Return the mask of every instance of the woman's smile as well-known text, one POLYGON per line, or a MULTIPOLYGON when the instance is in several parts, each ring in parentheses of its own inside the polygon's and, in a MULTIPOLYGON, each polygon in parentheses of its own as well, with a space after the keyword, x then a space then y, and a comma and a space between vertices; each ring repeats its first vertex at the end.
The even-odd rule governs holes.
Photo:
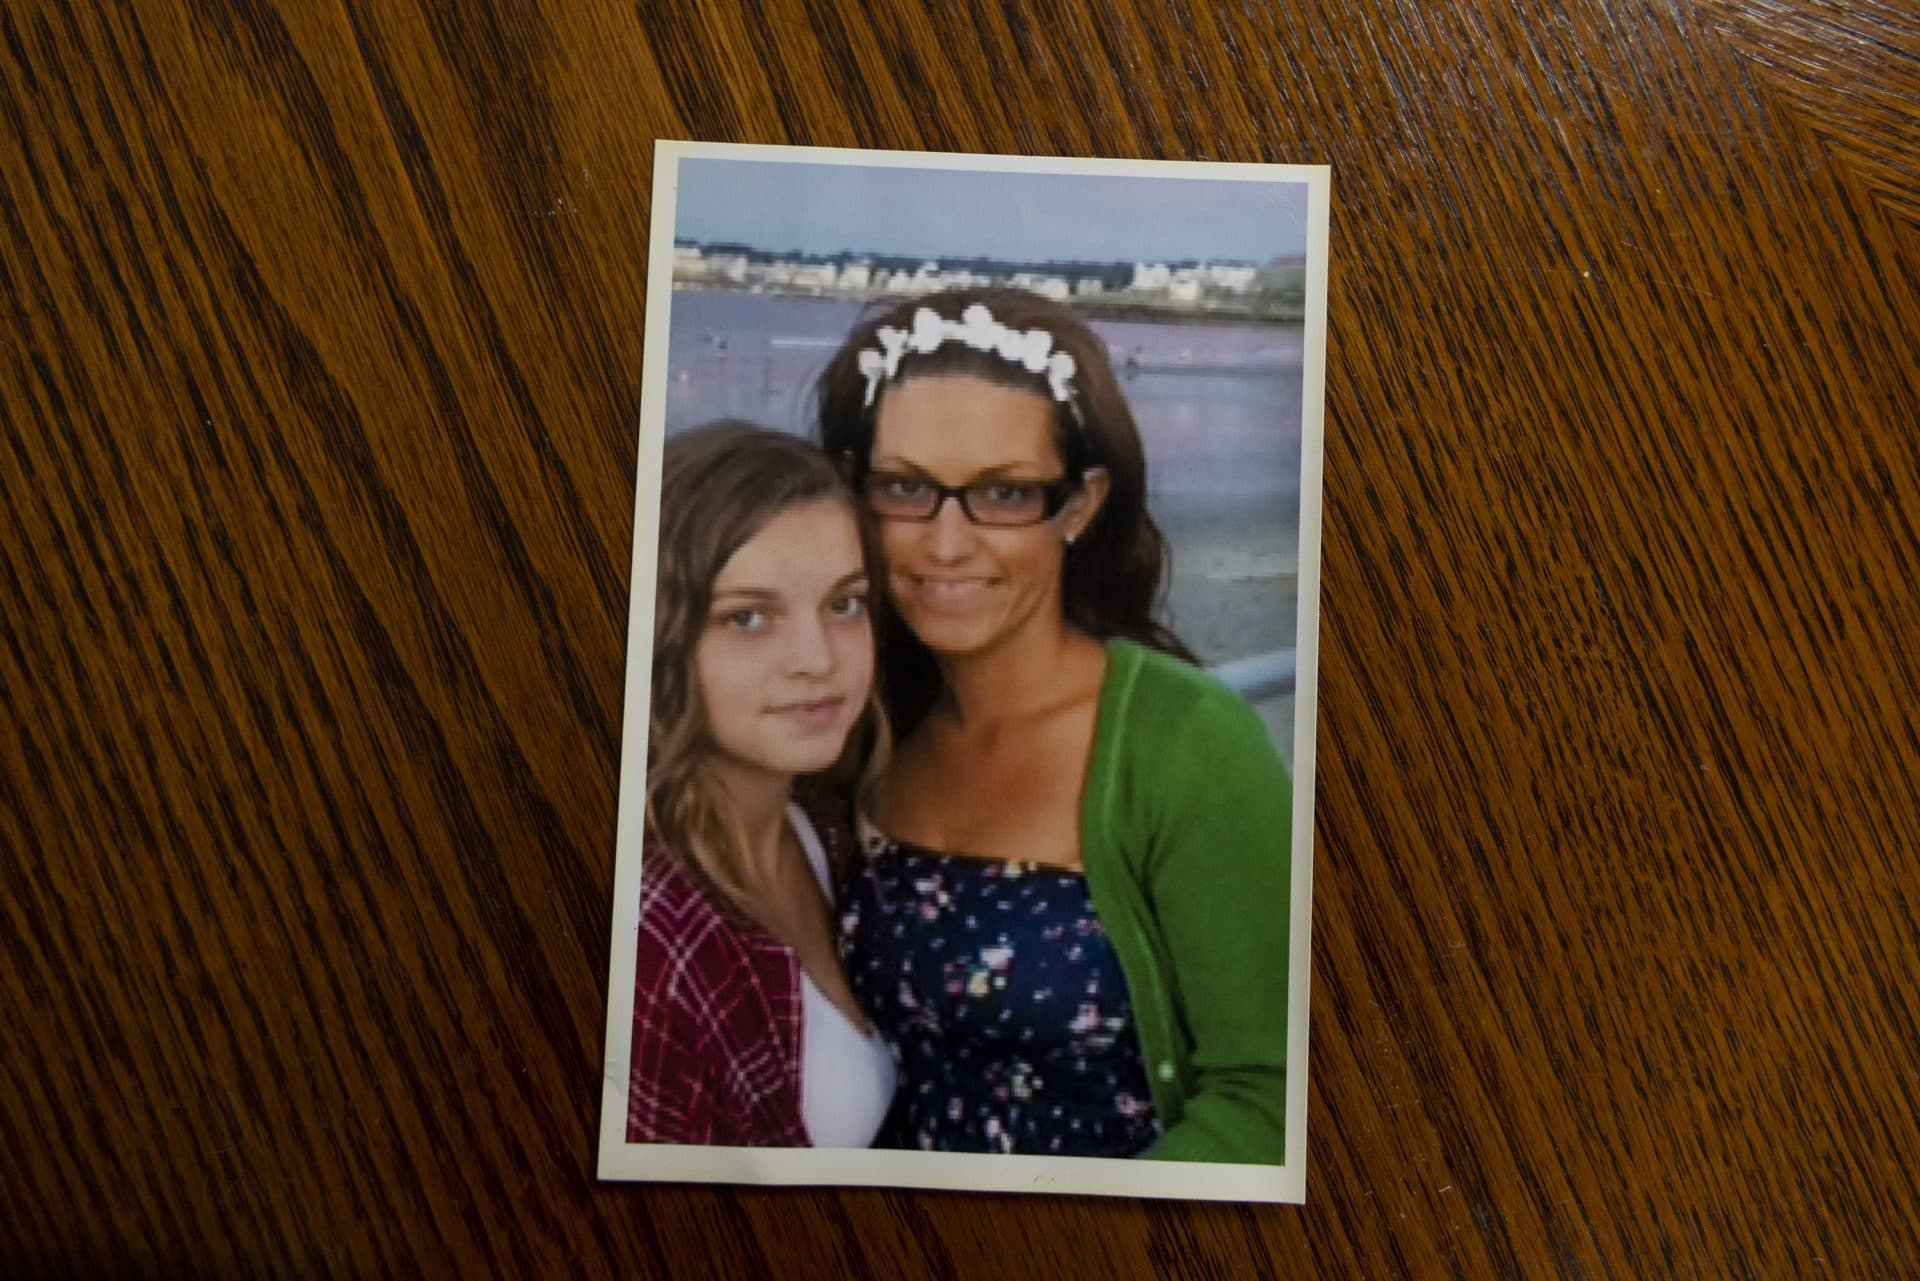
POLYGON ((948 612, 965 612, 978 608, 986 602, 999 581, 991 576, 931 575, 909 573, 895 575, 897 590, 903 583, 919 605, 929 609, 948 612))

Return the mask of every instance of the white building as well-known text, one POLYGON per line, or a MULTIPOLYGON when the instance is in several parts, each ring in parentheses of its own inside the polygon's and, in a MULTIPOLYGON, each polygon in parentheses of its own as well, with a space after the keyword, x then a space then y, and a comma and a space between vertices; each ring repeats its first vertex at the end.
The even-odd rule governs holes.
POLYGON ((1065 279, 1057 276, 1047 276, 1023 272, 1012 275, 1009 283, 1015 287, 1024 289, 1055 301, 1063 301, 1069 297, 1071 291, 1065 279))
POLYGON ((1050 276, 1041 279, 1032 287, 1036 293, 1053 301, 1065 302, 1070 296, 1072 290, 1064 277, 1050 276))
POLYGON ((930 292, 939 289, 942 285, 940 269, 937 262, 928 261, 923 264, 910 280, 909 289, 912 293, 918 294, 930 292))
POLYGON ((1245 293, 1252 285, 1258 269, 1254 266, 1242 264, 1209 264, 1205 269, 1205 282, 1210 287, 1233 293, 1245 293))
POLYGON ((791 285, 796 288, 822 291, 833 289, 839 271, 832 263, 814 265, 797 265, 792 270, 791 285))
POLYGON ((1143 291, 1157 292, 1166 290, 1171 282, 1173 272, 1166 264, 1148 264, 1136 263, 1134 273, 1132 288, 1143 291))

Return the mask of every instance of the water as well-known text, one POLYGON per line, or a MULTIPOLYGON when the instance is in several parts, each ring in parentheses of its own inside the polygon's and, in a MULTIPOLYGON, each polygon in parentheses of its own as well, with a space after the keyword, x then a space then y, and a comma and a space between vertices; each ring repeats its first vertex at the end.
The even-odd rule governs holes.
MULTIPOLYGON (((1096 321, 1092 328, 1109 343, 1142 434, 1148 460, 1150 509, 1174 549, 1168 618, 1177 633, 1209 664, 1295 646, 1301 450, 1302 336, 1301 326, 1228 326, 1096 321)), ((672 295, 666 423, 668 434, 717 417, 743 418, 809 436, 813 435, 813 383, 861 312, 864 304, 840 300, 683 290, 672 295)), ((1282 696, 1259 706, 1284 755, 1290 756, 1293 699, 1282 696)))

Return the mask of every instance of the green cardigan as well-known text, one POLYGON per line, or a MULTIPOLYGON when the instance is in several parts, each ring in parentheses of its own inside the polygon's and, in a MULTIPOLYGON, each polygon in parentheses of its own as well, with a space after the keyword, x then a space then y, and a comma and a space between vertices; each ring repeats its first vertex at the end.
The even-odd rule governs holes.
POLYGON ((1205 672, 1130 641, 1110 641, 1082 809, 1082 856, 1094 904, 1125 973, 1163 1137, 1146 1155, 1157 1159, 1282 1164, 1285 1159, 1292 783, 1260 718, 1242 699, 1205 672))

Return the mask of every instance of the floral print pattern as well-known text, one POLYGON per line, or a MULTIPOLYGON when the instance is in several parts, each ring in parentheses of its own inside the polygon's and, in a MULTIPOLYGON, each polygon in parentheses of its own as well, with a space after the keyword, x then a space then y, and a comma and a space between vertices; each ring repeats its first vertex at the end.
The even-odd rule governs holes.
POLYGON ((1096 914, 1083 873, 1027 862, 964 857, 870 837, 868 853, 842 887, 839 905, 842 959, 854 992, 893 1051, 901 1071, 901 1087, 877 1145, 931 1150, 1122 1157, 1142 1151, 1160 1135, 1122 970, 1096 914))

